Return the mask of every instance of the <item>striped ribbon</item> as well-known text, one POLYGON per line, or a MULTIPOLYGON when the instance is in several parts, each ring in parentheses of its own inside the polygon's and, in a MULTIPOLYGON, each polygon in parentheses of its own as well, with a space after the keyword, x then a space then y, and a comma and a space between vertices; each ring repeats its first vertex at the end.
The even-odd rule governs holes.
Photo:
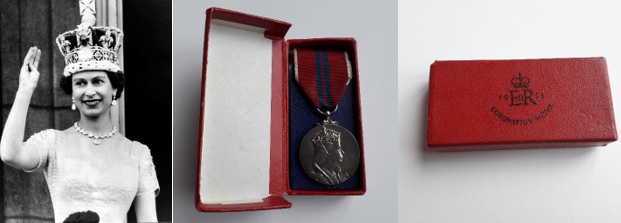
POLYGON ((293 50, 294 56, 295 78, 305 93, 317 108, 324 110, 333 110, 338 104, 344 93, 346 88, 352 77, 352 67, 347 52, 342 50, 302 48, 298 48, 293 50))

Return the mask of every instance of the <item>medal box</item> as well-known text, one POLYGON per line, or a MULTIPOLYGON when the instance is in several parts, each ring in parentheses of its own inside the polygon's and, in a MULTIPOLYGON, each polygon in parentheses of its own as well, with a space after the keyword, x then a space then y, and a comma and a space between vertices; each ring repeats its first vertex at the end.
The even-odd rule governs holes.
POLYGON ((325 38, 286 40, 285 35, 292 24, 271 19, 219 8, 209 8, 207 12, 204 49, 197 174, 195 203, 198 211, 213 212, 244 211, 290 208, 291 204, 282 196, 287 195, 363 195, 366 191, 366 185, 360 99, 359 94, 356 42, 351 38, 325 38), (294 55, 294 49, 310 49, 342 50, 349 56, 352 77, 345 89, 337 109, 330 118, 351 133, 359 145, 359 163, 357 169, 346 181, 333 185, 326 185, 315 181, 305 172, 301 162, 299 147, 304 136, 324 119, 296 81, 297 61, 294 55))
POLYGON ((460 151, 557 147, 585 147, 602 146, 617 140, 617 136, 606 62, 605 58, 567 58, 562 59, 490 60, 468 61, 437 61, 431 65, 430 76, 427 145, 432 151, 460 151))

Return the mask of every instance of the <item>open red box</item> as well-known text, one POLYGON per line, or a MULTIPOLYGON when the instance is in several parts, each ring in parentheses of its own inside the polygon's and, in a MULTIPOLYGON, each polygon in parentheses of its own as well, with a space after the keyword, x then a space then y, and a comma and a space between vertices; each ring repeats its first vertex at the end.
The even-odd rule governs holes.
POLYGON ((197 176, 196 197, 196 206, 199 211, 215 212, 260 210, 292 207, 290 203, 284 199, 283 194, 310 195, 363 195, 366 191, 366 184, 358 72, 355 40, 351 38, 331 38, 287 40, 283 38, 292 24, 284 22, 219 8, 209 8, 207 12, 204 51, 197 176), (353 70, 353 78, 333 118, 350 131, 357 138, 360 149, 360 163, 353 177, 340 185, 326 186, 311 182, 298 166, 296 141, 298 136, 314 126, 320 115, 311 114, 314 110, 302 95, 290 76, 289 62, 290 50, 296 47, 315 47, 344 49, 350 54, 353 70))

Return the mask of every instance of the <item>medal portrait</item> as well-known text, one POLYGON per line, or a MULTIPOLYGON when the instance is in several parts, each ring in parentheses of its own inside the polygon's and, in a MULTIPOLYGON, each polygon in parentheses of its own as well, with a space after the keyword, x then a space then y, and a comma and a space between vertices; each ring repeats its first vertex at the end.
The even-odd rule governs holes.
POLYGON ((311 140, 314 146, 313 165, 313 171, 309 172, 309 175, 315 180, 324 184, 333 185, 343 182, 349 178, 349 174, 343 172, 341 167, 344 157, 344 151, 341 147, 341 133, 331 129, 324 128, 311 140))

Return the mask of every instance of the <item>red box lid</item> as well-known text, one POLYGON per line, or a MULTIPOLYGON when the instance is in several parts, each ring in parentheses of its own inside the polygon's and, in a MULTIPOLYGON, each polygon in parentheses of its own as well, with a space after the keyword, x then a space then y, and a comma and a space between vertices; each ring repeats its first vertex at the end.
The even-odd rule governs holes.
POLYGON ((491 60, 465 61, 437 61, 431 65, 430 77, 427 146, 434 151, 455 151, 550 147, 573 147, 602 146, 617 140, 612 101, 605 58, 569 58, 563 59, 491 60))
POLYGON ((283 194, 286 190, 282 176, 283 156, 283 148, 286 144, 287 140, 286 133, 286 114, 286 105, 281 99, 286 96, 287 82, 286 84, 287 65, 283 55, 286 55, 286 44, 284 40, 284 36, 290 27, 289 23, 219 8, 211 8, 206 11, 207 17, 205 32, 205 38, 203 62, 203 72, 201 100, 198 159, 197 172, 196 201, 195 199, 196 207, 199 211, 209 211, 213 212, 228 211, 244 211, 283 208, 288 208, 292 205, 283 198, 283 194), (201 201, 200 193, 201 183, 201 172, 203 148, 203 130, 205 103, 205 90, 206 82, 209 78, 207 74, 207 66, 210 60, 208 53, 211 23, 216 20, 224 21, 264 29, 264 33, 265 37, 272 40, 272 65, 271 114, 270 143, 269 196, 258 202, 244 203, 220 204, 208 203, 201 201))
MULTIPOLYGON (((360 195, 365 193, 366 187, 362 133, 361 111, 359 97, 356 98, 355 108, 351 108, 356 112, 358 131, 353 134, 358 134, 360 151, 361 188, 349 190, 340 189, 312 190, 296 190, 290 188, 289 167, 289 150, 288 93, 288 65, 289 43, 284 40, 284 36, 290 27, 289 23, 219 8, 209 8, 207 14, 204 50, 200 121, 196 192, 196 208, 200 211, 216 212, 261 210, 283 208, 288 208, 292 205, 282 197, 284 193, 306 195, 360 195), (270 104, 269 181, 269 194, 260 201, 246 202, 230 202, 226 204, 214 202, 206 202, 201 199, 201 179, 203 168, 205 164, 204 155, 205 140, 203 136, 208 127, 204 127, 206 104, 206 83, 213 82, 215 78, 208 76, 208 64, 219 59, 217 55, 209 55, 210 33, 213 29, 212 24, 222 25, 257 31, 264 30, 264 37, 271 40, 271 100, 270 104)), ((290 44, 294 46, 310 47, 315 46, 338 46, 348 50, 353 53, 353 60, 355 84, 353 89, 359 96, 359 91, 355 40, 351 38, 323 38, 319 39, 292 40, 290 44)))

